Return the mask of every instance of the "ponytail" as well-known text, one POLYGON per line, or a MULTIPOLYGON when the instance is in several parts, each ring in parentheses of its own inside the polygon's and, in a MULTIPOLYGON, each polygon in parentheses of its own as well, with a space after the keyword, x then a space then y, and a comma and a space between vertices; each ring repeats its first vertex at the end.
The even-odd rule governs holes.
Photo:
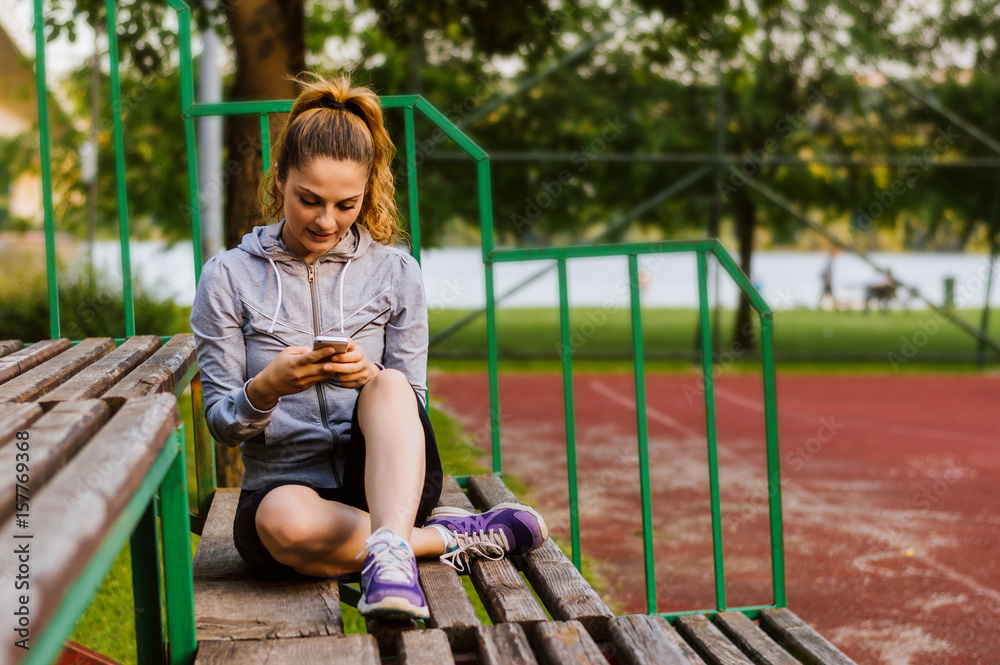
POLYGON ((263 215, 266 221, 277 221, 283 217, 284 199, 277 182, 286 180, 290 170, 304 168, 314 159, 323 158, 354 162, 367 169, 368 177, 365 196, 356 222, 368 229, 374 241, 383 244, 393 244, 399 235, 391 163, 395 150, 385 126, 378 96, 368 87, 352 87, 347 76, 342 75, 329 80, 311 73, 312 81, 297 80, 302 90, 296 100, 274 148, 272 165, 261 181, 259 193, 263 215))

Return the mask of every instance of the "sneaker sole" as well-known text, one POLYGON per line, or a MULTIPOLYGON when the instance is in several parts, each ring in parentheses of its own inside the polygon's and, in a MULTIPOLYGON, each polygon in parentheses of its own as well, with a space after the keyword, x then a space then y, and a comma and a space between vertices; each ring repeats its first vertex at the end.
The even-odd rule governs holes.
MULTIPOLYGON (((543 517, 534 509, 528 505, 514 502, 503 502, 498 504, 491 509, 513 509, 527 512, 535 517, 540 529, 540 541, 538 547, 548 539, 548 529, 543 517)), ((440 506, 433 509, 428 519, 428 521, 436 517, 463 517, 473 514, 477 514, 461 508, 448 506, 440 506)))
POLYGON ((362 598, 358 603, 357 609, 363 616, 382 617, 428 619, 430 615, 428 608, 414 605, 404 598, 394 597, 386 597, 382 601, 370 605, 362 598))

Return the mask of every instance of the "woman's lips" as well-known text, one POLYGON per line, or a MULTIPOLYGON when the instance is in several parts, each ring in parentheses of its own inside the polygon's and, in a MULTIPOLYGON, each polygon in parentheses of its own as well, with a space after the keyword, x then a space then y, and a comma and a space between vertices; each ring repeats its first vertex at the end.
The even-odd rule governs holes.
POLYGON ((312 239, 318 242, 327 242, 335 237, 334 233, 325 234, 321 234, 311 230, 307 230, 309 234, 312 239))

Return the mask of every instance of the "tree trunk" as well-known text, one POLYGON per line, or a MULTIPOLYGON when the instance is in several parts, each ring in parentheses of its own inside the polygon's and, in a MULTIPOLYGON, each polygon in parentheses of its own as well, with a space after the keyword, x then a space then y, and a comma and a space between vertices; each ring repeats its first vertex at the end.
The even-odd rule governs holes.
MULTIPOLYGON (((236 57, 236 72, 230 100, 288 99, 295 96, 297 90, 288 77, 297 75, 305 70, 304 17, 303 0, 242 0, 224 3, 229 28, 233 37, 236 57)), ((263 172, 259 115, 229 116, 226 136, 228 157, 225 168, 228 179, 226 214, 226 246, 230 248, 237 246, 245 233, 262 220, 257 195, 257 187, 263 172)), ((285 116, 271 116, 271 140, 275 138, 285 116)))
MULTIPOLYGON (((295 96, 297 90, 288 77, 305 71, 304 20, 303 0, 241 0, 223 3, 236 54, 236 71, 234 84, 229 99, 236 100, 288 99, 295 96)), ((258 184, 263 174, 260 123, 258 115, 228 116, 226 136, 227 158, 223 169, 226 179, 225 243, 228 248, 237 246, 245 233, 262 220, 257 194, 258 184)), ((217 484, 221 487, 240 487, 243 470, 239 450, 216 443, 217 484)), ((275 137, 285 116, 271 116, 271 138, 275 137)))
MULTIPOLYGON (((741 192, 736 201, 736 214, 735 219, 741 270, 752 281, 751 263, 753 248, 753 242, 756 223, 756 206, 746 192, 741 192)), ((749 299, 740 296, 733 337, 733 345, 741 344, 743 350, 750 350, 755 347, 754 340, 755 336, 749 299)))

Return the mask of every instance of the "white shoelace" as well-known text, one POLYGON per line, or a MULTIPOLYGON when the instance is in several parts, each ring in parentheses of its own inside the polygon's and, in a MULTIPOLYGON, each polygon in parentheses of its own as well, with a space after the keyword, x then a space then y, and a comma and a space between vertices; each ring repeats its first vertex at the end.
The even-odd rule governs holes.
POLYGON ((413 584, 412 554, 409 549, 401 544, 380 543, 381 548, 364 550, 355 558, 360 558, 370 551, 372 555, 371 560, 363 567, 362 574, 367 574, 372 567, 378 566, 376 577, 381 581, 409 584, 413 584))
POLYGON ((501 559, 510 548, 506 534, 502 531, 492 529, 487 531, 479 531, 466 534, 460 533, 451 533, 457 544, 455 548, 440 556, 439 560, 459 572, 463 572, 469 559, 475 557, 497 560, 501 559))

